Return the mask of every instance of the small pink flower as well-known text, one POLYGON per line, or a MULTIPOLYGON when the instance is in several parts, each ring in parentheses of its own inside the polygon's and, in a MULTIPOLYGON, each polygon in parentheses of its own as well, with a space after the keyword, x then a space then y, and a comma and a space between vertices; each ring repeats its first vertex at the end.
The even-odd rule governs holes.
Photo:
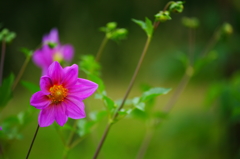
POLYGON ((2 127, 0 127, 0 130, 2 130, 2 127))
POLYGON ((64 61, 69 62, 72 60, 74 54, 74 50, 73 46, 68 44, 64 45, 61 45, 59 41, 57 29, 53 28, 48 35, 44 35, 42 41, 43 44, 42 47, 34 51, 33 56, 33 61, 36 65, 42 69, 42 75, 45 75, 47 72, 48 67, 52 64, 52 62, 56 61, 60 62, 60 63, 64 61), (52 43, 51 44, 55 43, 54 47, 50 47, 48 44, 52 43))
POLYGON ((47 74, 41 77, 40 81, 40 85, 41 91, 37 92, 33 94, 30 100, 30 104, 36 108, 41 109, 38 120, 40 127, 45 127, 51 125, 55 120, 61 127, 66 123, 68 118, 79 119, 85 117, 84 105, 83 100, 92 95, 96 90, 98 86, 97 84, 88 80, 84 79, 78 78, 78 65, 75 64, 71 66, 63 68, 61 66, 58 62, 53 62, 48 69, 47 74))

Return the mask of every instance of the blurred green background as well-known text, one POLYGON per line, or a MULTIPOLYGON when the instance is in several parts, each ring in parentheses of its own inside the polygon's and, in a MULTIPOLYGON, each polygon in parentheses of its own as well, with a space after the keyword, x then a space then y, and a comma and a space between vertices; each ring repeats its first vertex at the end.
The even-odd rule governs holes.
MULTIPOLYGON (((236 75, 240 67, 240 37, 239 33, 240 23, 240 0, 215 0, 211 1, 187 0, 185 4, 184 12, 180 14, 172 14, 172 20, 161 24, 154 34, 151 44, 130 96, 135 97, 141 93, 139 85, 145 82, 153 86, 172 88, 172 92, 158 98, 155 110, 161 110, 173 93, 184 72, 184 67, 177 58, 180 53, 187 54, 188 50, 188 29, 181 24, 181 17, 195 17, 199 19, 200 25, 196 32, 196 41, 194 52, 196 56, 204 49, 215 30, 225 22, 231 23, 235 31, 230 37, 222 39, 211 49, 217 52, 217 59, 203 68, 190 82, 168 117, 154 135, 146 154, 145 158, 152 159, 158 158, 167 159, 219 159, 240 158, 239 152, 240 144, 240 128, 238 115, 234 120, 231 113, 233 107, 238 107, 240 102, 238 98, 239 94, 232 95, 232 89, 239 93, 239 83, 232 84, 233 78, 240 79, 236 75), (209 87, 218 95, 209 103, 209 87), (216 83, 220 85, 217 89, 211 88, 216 83), (237 102, 231 102, 237 97, 237 102)), ((114 20, 118 23, 118 27, 127 28, 129 32, 128 38, 119 44, 111 41, 107 44, 100 62, 102 66, 102 78, 104 79, 109 96, 116 100, 122 98, 132 75, 147 37, 138 25, 132 22, 131 18, 143 20, 146 16, 153 21, 155 14, 162 10, 168 1, 164 0, 71 0, 67 1, 59 0, 7 0, 0 0, 0 22, 3 27, 15 32, 18 36, 7 48, 6 58, 4 68, 4 77, 8 76, 12 71, 16 76, 26 57, 19 50, 24 47, 34 50, 41 42, 42 36, 50 31, 54 27, 58 28, 61 43, 71 43, 75 49, 75 57, 72 63, 78 63, 81 55, 91 54, 95 55, 105 34, 99 31, 99 28, 114 20)), ((130 159, 135 158, 147 128, 140 119, 126 118, 113 126, 98 158, 115 159, 130 159)), ((52 127, 47 127, 40 130, 29 158, 45 158, 58 159, 62 157, 63 146, 57 133, 52 127)), ((70 152, 69 158, 78 158, 87 159, 92 157, 105 127, 106 120, 104 120, 93 130, 93 134, 89 136, 70 152)), ((37 112, 32 120, 22 131, 23 139, 12 141, 6 150, 10 158, 24 158, 28 149, 37 124, 37 112)), ((30 106, 29 101, 32 94, 22 86, 18 85, 13 98, 1 114, 0 121, 9 115, 16 114, 30 106)), ((38 84, 41 71, 30 61, 22 79, 38 84)), ((102 103, 92 97, 86 101, 87 111, 104 109, 102 103)), ((81 77, 85 77, 82 72, 81 77)))

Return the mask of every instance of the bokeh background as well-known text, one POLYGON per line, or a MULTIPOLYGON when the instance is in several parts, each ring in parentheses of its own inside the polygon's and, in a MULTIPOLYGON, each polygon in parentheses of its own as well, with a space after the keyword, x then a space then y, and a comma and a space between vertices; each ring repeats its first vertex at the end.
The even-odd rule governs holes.
MULTIPOLYGON (((200 25, 196 32, 196 41, 194 52, 196 56, 206 47, 215 30, 225 22, 229 23, 233 26, 234 32, 231 36, 220 40, 211 50, 217 51, 217 59, 204 67, 190 82, 175 105, 169 116, 155 133, 146 154, 145 158, 152 159, 180 159, 219 159, 240 158, 240 128, 238 117, 232 118, 232 107, 239 106, 239 85, 230 84, 239 76, 236 76, 240 68, 240 35, 239 31, 240 25, 240 0, 214 0, 210 1, 194 0, 186 0, 184 12, 180 14, 172 14, 172 20, 161 24, 155 33, 145 59, 130 96, 134 97, 140 95, 140 84, 147 84, 158 87, 172 88, 172 92, 158 98, 155 109, 161 110, 171 96, 184 73, 184 67, 177 57, 180 53, 187 54, 188 48, 188 29, 181 24, 182 17, 195 17, 199 19, 200 25), (220 85, 215 91, 219 94, 214 102, 209 102, 209 88, 220 85), (235 95, 231 95, 232 89, 236 89, 235 95)), ((112 41, 107 44, 100 62, 102 66, 102 76, 109 96, 116 100, 122 98, 132 75, 147 37, 138 25, 132 22, 132 18, 142 20, 146 17, 153 20, 155 14, 162 10, 168 1, 164 0, 73 0, 66 1, 60 0, 0 0, 0 22, 3 28, 16 32, 17 37, 7 48, 6 58, 4 68, 4 77, 8 76, 12 71, 16 76, 26 58, 19 50, 23 47, 33 50, 39 46, 43 35, 47 33, 54 27, 58 28, 61 42, 72 44, 75 49, 75 57, 72 63, 79 63, 80 56, 88 54, 95 55, 105 34, 98 29, 112 21, 118 22, 118 27, 129 29, 128 38, 118 44, 112 41)), ((115 159, 130 159, 135 158, 146 131, 146 126, 143 121, 127 117, 113 126, 98 158, 115 159)), ((53 127, 40 128, 40 130, 30 156, 32 158, 46 158, 57 159, 61 158, 63 151, 63 144, 53 127)), ((95 128, 92 135, 90 135, 71 151, 69 158, 78 158, 87 159, 92 157, 107 122, 104 118, 95 128)), ((24 158, 28 149, 37 124, 37 112, 27 126, 22 130, 23 138, 19 140, 13 140, 7 148, 8 158, 24 158)), ((18 85, 13 98, 5 109, 1 112, 0 121, 10 115, 16 114, 29 107, 29 100, 32 94, 21 85, 18 85)), ((21 79, 38 84, 41 71, 31 61, 21 79)), ((103 109, 103 105, 97 99, 91 98, 86 101, 88 112, 103 109)), ((79 75, 85 77, 83 73, 79 75)))

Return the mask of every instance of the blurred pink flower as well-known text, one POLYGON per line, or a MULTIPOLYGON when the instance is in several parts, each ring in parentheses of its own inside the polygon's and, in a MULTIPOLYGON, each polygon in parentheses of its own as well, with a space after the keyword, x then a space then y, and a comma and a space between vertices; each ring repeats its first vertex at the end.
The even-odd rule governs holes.
POLYGON ((42 75, 44 75, 47 73, 47 69, 52 63, 52 62, 56 61, 60 62, 60 63, 64 61, 66 62, 70 62, 72 59, 74 55, 74 49, 72 45, 67 44, 65 45, 61 45, 59 42, 57 29, 52 29, 50 33, 48 35, 44 35, 42 44, 43 43, 42 47, 34 51, 33 56, 33 61, 36 65, 42 69, 42 75), (54 44, 53 47, 48 44, 54 44))
POLYGON ((2 127, 0 127, 0 130, 2 130, 2 127))
POLYGON ((45 127, 51 125, 55 120, 61 127, 66 123, 68 118, 78 119, 86 117, 85 113, 83 100, 88 97, 92 95, 96 90, 98 86, 97 84, 88 80, 84 79, 78 78, 78 65, 75 64, 71 66, 63 68, 61 66, 58 62, 53 62, 48 69, 47 74, 41 77, 40 81, 40 85, 41 91, 37 92, 33 94, 30 100, 30 104, 36 108, 41 109, 38 120, 40 127, 45 127))

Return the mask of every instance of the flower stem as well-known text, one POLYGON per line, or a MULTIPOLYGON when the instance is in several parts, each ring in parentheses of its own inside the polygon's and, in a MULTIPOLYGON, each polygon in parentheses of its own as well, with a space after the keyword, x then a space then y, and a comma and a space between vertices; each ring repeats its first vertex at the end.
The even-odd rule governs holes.
POLYGON ((103 51, 108 41, 108 40, 107 36, 105 36, 101 44, 96 56, 96 61, 98 62, 99 61, 103 51))
MULTIPOLYGON (((188 56, 189 60, 187 68, 183 76, 176 89, 174 93, 168 101, 163 110, 168 113, 173 107, 176 102, 183 91, 191 78, 193 74, 193 66, 192 68, 193 62, 193 57, 195 41, 195 34, 194 30, 190 29, 189 32, 189 42, 188 40, 189 46, 189 52, 188 56)), ((146 151, 148 147, 154 132, 153 130, 149 130, 146 134, 144 139, 138 152, 136 159, 142 159, 145 155, 146 151)), ((159 124, 163 121, 161 120, 157 123, 159 124)))
POLYGON ((131 80, 127 90, 122 101, 120 106, 118 108, 113 117, 113 120, 117 118, 118 114, 118 112, 122 109, 129 94, 135 81, 137 75, 141 66, 146 53, 148 49, 149 45, 151 41, 151 37, 149 36, 147 39, 146 44, 145 42, 145 46, 142 53, 137 65, 137 66, 131 80))
POLYGON ((63 159, 66 159, 69 153, 69 151, 71 148, 71 146, 70 146, 75 133, 75 132, 77 125, 77 120, 75 120, 73 125, 73 129, 70 133, 69 137, 65 145, 65 149, 63 153, 63 159))
POLYGON ((93 159, 97 159, 98 156, 104 142, 107 136, 111 126, 113 125, 110 123, 108 123, 106 127, 103 135, 100 142, 94 155, 93 159))
POLYGON ((12 85, 12 90, 14 90, 21 78, 26 68, 26 67, 30 60, 32 56, 30 55, 28 55, 25 60, 22 66, 20 71, 19 72, 15 81, 14 82, 13 87, 12 85))
POLYGON ((27 154, 26 159, 28 159, 29 156, 33 145, 36 137, 39 129, 39 125, 38 125, 33 138, 30 146, 27 154))
MULTIPOLYGON (((122 109, 129 94, 132 88, 135 81, 137 75, 141 66, 146 53, 148 49, 149 45, 151 41, 151 37, 150 35, 147 39, 146 43, 140 58, 138 62, 137 66, 130 82, 126 92, 120 106, 118 108, 114 115, 113 114, 112 121, 113 121, 117 118, 118 114, 118 112, 122 109)), ((94 155, 93 159, 96 159, 97 158, 100 151, 106 138, 111 127, 113 123, 111 122, 109 122, 106 127, 103 135, 96 151, 94 155)))
POLYGON ((6 47, 6 43, 4 39, 3 38, 2 43, 1 57, 0 70, 0 87, 2 85, 3 73, 4 62, 6 47))

